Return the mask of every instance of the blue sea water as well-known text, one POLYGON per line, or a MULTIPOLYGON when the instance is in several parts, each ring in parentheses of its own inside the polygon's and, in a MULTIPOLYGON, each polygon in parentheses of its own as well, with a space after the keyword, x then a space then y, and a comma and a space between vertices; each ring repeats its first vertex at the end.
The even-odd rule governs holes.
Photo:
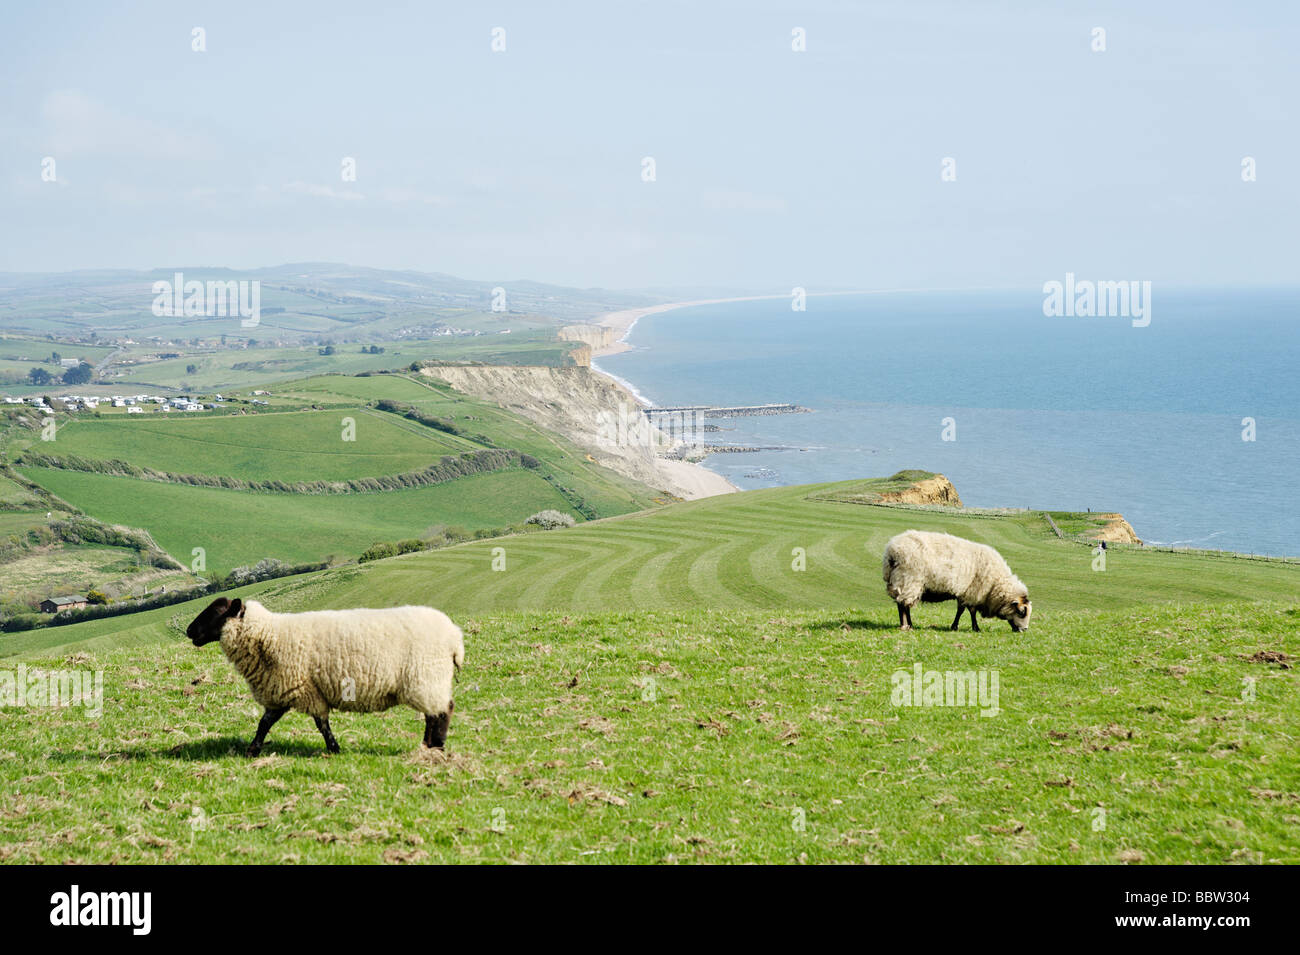
POLYGON ((968 505, 1122 512, 1143 538, 1154 543, 1292 556, 1300 553, 1300 288, 1165 291, 1155 286, 1149 326, 1136 327, 1125 317, 1044 317, 1040 290, 889 293, 809 297, 806 312, 793 312, 787 299, 699 306, 655 314, 639 321, 627 339, 633 350, 596 362, 658 405, 794 402, 815 410, 813 414, 743 418, 715 422, 732 430, 706 436, 711 443, 785 446, 793 450, 711 455, 704 464, 744 488, 888 475, 906 467, 946 473, 968 505), (1243 441, 1243 418, 1255 419, 1255 441, 1243 441), (955 440, 942 440, 947 417, 955 422, 955 440))

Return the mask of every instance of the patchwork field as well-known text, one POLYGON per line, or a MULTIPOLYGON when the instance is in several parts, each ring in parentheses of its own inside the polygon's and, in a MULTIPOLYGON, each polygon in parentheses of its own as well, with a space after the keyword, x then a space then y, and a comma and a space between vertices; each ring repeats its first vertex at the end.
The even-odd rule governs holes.
MULTIPOLYGON (((12 462, 32 456, 19 472, 62 500, 46 499, 0 476, 0 501, 40 509, 77 508, 102 521, 144 529, 187 567, 197 546, 206 549, 206 573, 222 573, 270 557, 291 563, 336 558, 350 561, 372 544, 424 536, 441 525, 471 533, 517 525, 539 510, 556 509, 582 519, 632 512, 654 504, 655 491, 599 466, 575 446, 497 407, 409 377, 327 375, 278 384, 270 398, 276 410, 241 414, 60 415, 57 439, 43 442, 37 430, 14 423, 0 429, 0 456, 12 462), (508 474, 479 474, 433 486, 380 490, 364 485, 367 479, 409 474, 440 465, 442 458, 490 448, 513 449, 537 460, 508 474), (372 407, 382 399, 397 400, 423 414, 447 419, 460 435, 372 407), (171 484, 93 470, 113 460, 169 474, 171 484), (358 494, 334 495, 304 494, 306 482, 359 481, 358 494), (225 479, 269 483, 274 493, 227 490, 212 486, 225 479), (37 454, 57 458, 84 470, 45 467, 37 454)), ((22 574, 34 591, 64 586, 51 563, 44 582, 22 574)))
POLYGON ((394 474, 425 468, 443 456, 477 448, 475 443, 426 428, 402 427, 396 417, 360 409, 348 412, 306 411, 237 416, 166 417, 156 415, 145 420, 121 418, 111 420, 77 419, 61 429, 55 442, 46 443, 39 450, 58 455, 71 455, 100 460, 124 459, 134 466, 184 474, 222 475, 249 480, 330 481, 394 474), (350 431, 343 418, 352 420, 350 431))
POLYGON ((568 507, 567 502, 552 486, 530 471, 518 470, 472 475, 442 484, 373 494, 310 495, 247 492, 153 482, 84 472, 31 468, 22 472, 100 521, 147 528, 160 545, 188 566, 194 547, 204 547, 207 570, 222 573, 270 556, 290 563, 317 561, 330 556, 353 558, 372 543, 419 536, 432 527, 449 524, 471 530, 503 527, 502 514, 511 513, 518 522, 540 509, 568 507))
MULTIPOLYGON (((564 364, 573 344, 554 341, 551 332, 514 333, 380 342, 385 351, 379 354, 363 353, 358 343, 339 344, 332 355, 322 355, 318 345, 213 350, 185 355, 177 359, 147 360, 127 358, 115 365, 109 382, 119 389, 152 386, 156 388, 206 391, 267 386, 290 378, 325 373, 350 374, 409 366, 414 361, 433 359, 448 361, 478 361, 490 363, 564 364)), ((264 334, 274 333, 269 326, 264 334)))
POLYGON ((385 398, 408 404, 426 414, 449 420, 469 436, 484 435, 496 446, 515 449, 539 458, 564 486, 572 489, 600 516, 620 515, 668 501, 649 488, 594 463, 586 453, 571 442, 489 402, 460 393, 438 380, 421 377, 387 375, 363 377, 320 376, 277 386, 276 393, 284 398, 307 400, 322 404, 345 397, 373 402, 385 398))
POLYGON ((78 343, 51 341, 47 339, 36 339, 0 336, 0 359, 12 359, 33 362, 42 362, 50 358, 52 354, 57 352, 61 358, 75 358, 94 364, 115 351, 114 345, 90 345, 78 343))

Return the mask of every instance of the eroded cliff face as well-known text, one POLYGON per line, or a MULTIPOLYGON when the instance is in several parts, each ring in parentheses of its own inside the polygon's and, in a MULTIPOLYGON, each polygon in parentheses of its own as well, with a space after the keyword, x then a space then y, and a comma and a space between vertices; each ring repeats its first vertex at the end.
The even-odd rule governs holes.
MULTIPOLYGON (((616 339, 616 330, 608 326, 591 324, 593 325, 573 325, 560 328, 557 334, 558 338, 563 341, 574 341, 584 343, 592 350, 597 350, 610 346, 616 339)), ((589 357, 586 364, 590 364, 589 357)))
POLYGON ((1090 535, 1092 540, 1103 540, 1108 542, 1129 543, 1142 543, 1134 529, 1123 516, 1117 513, 1097 515, 1108 522, 1102 529, 1090 535))
POLYGON ((562 435, 589 454, 593 461, 658 490, 663 490, 675 496, 690 499, 736 490, 727 480, 699 467, 659 459, 658 454, 671 446, 667 438, 650 426, 633 394, 613 380, 585 366, 546 367, 534 366, 433 365, 421 369, 423 375, 440 378, 459 391, 493 402, 549 430, 562 435))
POLYGON ((963 505, 953 484, 943 474, 937 474, 932 477, 916 482, 909 488, 902 491, 881 493, 879 499, 883 503, 928 504, 962 507, 963 505))

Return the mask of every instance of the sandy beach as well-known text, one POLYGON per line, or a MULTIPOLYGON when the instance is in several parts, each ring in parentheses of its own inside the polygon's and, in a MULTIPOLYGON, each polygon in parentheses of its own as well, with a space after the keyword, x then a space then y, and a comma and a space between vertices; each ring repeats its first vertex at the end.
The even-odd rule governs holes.
MULTIPOLYGON (((645 316, 691 306, 771 299, 788 298, 784 295, 756 296, 698 300, 664 304, 609 313, 601 317, 596 324, 611 329, 611 343, 593 350, 594 357, 617 354, 631 348, 626 340, 637 321, 645 316)), ((694 499, 739 491, 738 487, 724 477, 697 463, 660 458, 656 463, 659 473, 687 499, 694 499)), ((593 370, 614 380, 624 387, 629 385, 593 364, 593 370)))
POLYGON ((740 297, 698 300, 664 304, 609 313, 601 317, 595 324, 612 329, 612 342, 593 351, 593 356, 598 357, 620 353, 632 347, 625 341, 636 322, 643 317, 685 307, 737 302, 788 298, 784 294, 740 297))
MULTIPOLYGON (((787 293, 685 301, 617 311, 600 317, 595 324, 610 329, 610 342, 593 350, 593 357, 597 358, 628 351, 632 346, 626 341, 635 324, 643 317, 680 308, 705 305, 791 298, 787 293)), ((697 463, 664 459, 657 460, 657 468, 686 498, 691 499, 738 491, 737 487, 724 477, 697 463)), ((637 394, 633 383, 622 380, 592 363, 592 369, 637 394)), ((872 290, 853 290, 842 292, 809 292, 808 296, 856 294, 872 294, 872 290)))

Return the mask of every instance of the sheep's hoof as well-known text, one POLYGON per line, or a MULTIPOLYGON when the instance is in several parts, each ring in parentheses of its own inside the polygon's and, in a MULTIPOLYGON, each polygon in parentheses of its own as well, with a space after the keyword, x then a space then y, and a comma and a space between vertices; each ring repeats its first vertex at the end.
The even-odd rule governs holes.
POLYGON ((245 751, 245 756, 249 758, 257 757, 261 751, 261 747, 252 745, 249 745, 245 751))
POLYGON ((900 631, 910 631, 914 628, 910 625, 906 625, 906 624, 899 627, 900 631))

